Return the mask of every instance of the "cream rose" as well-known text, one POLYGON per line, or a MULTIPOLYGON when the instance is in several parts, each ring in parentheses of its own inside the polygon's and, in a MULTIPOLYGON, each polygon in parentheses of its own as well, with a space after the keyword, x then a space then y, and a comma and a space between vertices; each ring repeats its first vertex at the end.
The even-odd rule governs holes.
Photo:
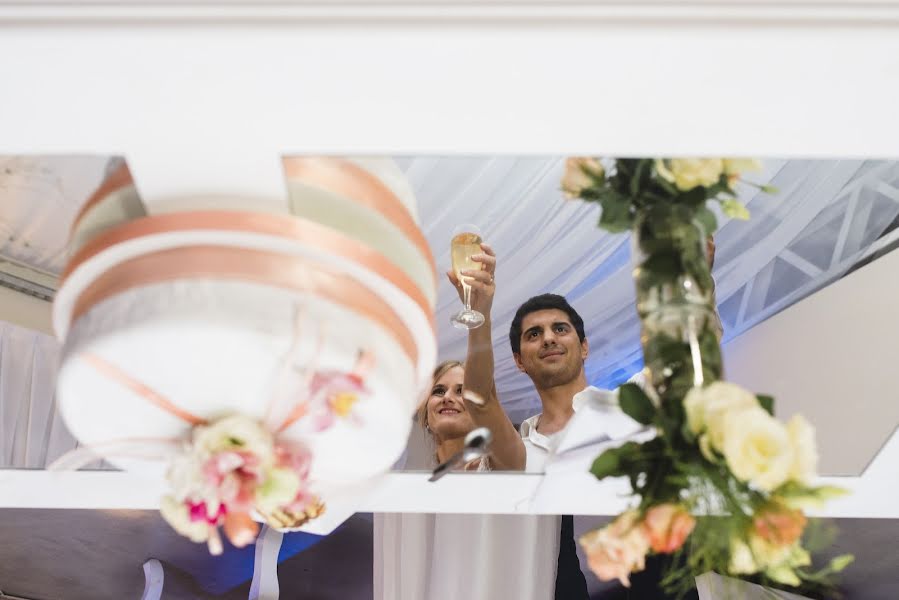
POLYGON ((162 498, 160 505, 160 514, 172 527, 177 533, 188 538, 197 543, 205 542, 209 539, 210 529, 209 524, 204 520, 192 521, 190 517, 190 513, 186 504, 177 500, 173 497, 167 495, 162 498))
POLYGON ((788 545, 772 544, 756 536, 750 536, 750 545, 754 558, 766 575, 774 580, 787 585, 798 586, 801 582, 794 570, 795 567, 807 566, 811 563, 809 554, 797 543, 788 545))
POLYGON ((741 575, 745 575, 757 573, 760 569, 756 561, 751 548, 742 540, 735 538, 731 540, 730 549, 730 560, 728 570, 730 574, 741 575))
POLYGON ((562 190, 566 197, 571 199, 578 198, 584 190, 594 185, 597 181, 601 181, 604 176, 604 169, 601 163, 594 158, 584 157, 573 157, 566 160, 564 173, 561 183, 562 190))
POLYGON ((301 482, 296 472, 287 468, 273 468, 268 471, 267 477, 263 484, 256 489, 256 507, 263 512, 270 512, 293 502, 300 490, 301 482))
POLYGON ((661 177, 672 183, 681 191, 688 191, 699 186, 708 187, 718 182, 724 171, 724 164, 722 158, 708 159, 690 158, 692 159, 669 159, 665 160, 659 159, 655 160, 656 170, 661 177))
POLYGON ((794 454, 788 433, 784 425, 775 419, 760 407, 730 411, 724 416, 722 429, 723 454, 731 471, 738 479, 749 482, 762 490, 771 491, 788 480, 793 466, 794 454))
POLYGON ((240 415, 233 415, 219 420, 209 425, 197 427, 193 432, 194 449, 202 454, 210 455, 226 451, 246 451, 256 456, 262 464, 269 464, 274 459, 274 446, 272 434, 260 424, 254 420, 240 415))
POLYGON ((725 422, 725 417, 732 412, 750 408, 761 408, 755 395, 739 386, 728 382, 715 382, 708 386, 694 388, 688 392, 684 402, 688 425, 693 433, 698 435, 704 432, 708 431, 708 441, 715 450, 723 452, 726 433, 725 422))
POLYGON ((723 159, 723 169, 725 174, 730 175, 739 175, 746 172, 758 172, 762 170, 762 163, 757 159, 749 159, 745 158, 739 159, 732 158, 730 159, 723 159))
POLYGON ((807 566, 811 563, 809 554, 797 543, 789 545, 772 544, 756 536, 751 534, 748 543, 736 538, 731 541, 730 550, 730 560, 728 570, 730 574, 739 575, 753 574, 762 571, 772 579, 788 585, 799 585, 799 580, 794 571, 795 567, 807 566))
POLYGON ((816 446, 814 429, 802 415, 795 415, 787 422, 787 429, 794 454, 794 459, 789 478, 806 484, 815 478, 818 458, 816 446))
POLYGON ((215 497, 214 493, 207 494, 204 484, 206 480, 202 471, 202 463, 192 454, 185 453, 177 456, 171 462, 167 472, 167 478, 170 484, 174 497, 180 501, 195 496, 202 496, 205 501, 207 495, 211 498, 215 497))
POLYGON ((620 515, 608 526, 581 536, 580 542, 586 553, 590 568, 601 581, 617 579, 626 587, 630 587, 629 574, 645 568, 645 557, 649 550, 649 541, 638 519, 638 511, 630 510, 620 515))

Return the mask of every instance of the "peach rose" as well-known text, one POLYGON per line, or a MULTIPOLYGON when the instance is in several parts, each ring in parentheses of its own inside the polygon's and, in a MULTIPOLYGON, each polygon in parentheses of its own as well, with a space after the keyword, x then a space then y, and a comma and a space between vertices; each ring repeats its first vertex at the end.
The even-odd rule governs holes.
POLYGON ((799 540, 808 520, 801 511, 775 505, 759 512, 753 519, 753 532, 759 538, 770 544, 781 546, 790 546, 799 540))
POLYGON ((633 509, 618 516, 612 523, 601 529, 590 532, 580 538, 580 542, 586 553, 590 568, 601 581, 617 579, 626 587, 630 587, 629 574, 645 569, 645 557, 649 550, 649 542, 645 532, 638 520, 638 513, 633 509))
POLYGON ((643 525, 649 540, 653 552, 670 554, 680 548, 695 526, 695 519, 683 506, 670 503, 666 503, 652 507, 646 514, 643 525))
POLYGON ((567 198, 571 199, 578 198, 585 189, 589 188, 595 184, 597 180, 602 180, 604 176, 604 169, 601 163, 594 158, 582 157, 573 157, 566 160, 564 174, 561 183, 561 188, 567 198))

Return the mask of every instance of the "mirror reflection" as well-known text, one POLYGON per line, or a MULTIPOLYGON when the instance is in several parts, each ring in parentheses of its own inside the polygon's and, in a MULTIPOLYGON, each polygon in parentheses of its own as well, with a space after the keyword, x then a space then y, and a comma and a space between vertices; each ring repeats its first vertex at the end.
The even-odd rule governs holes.
MULTIPOLYGON (((649 336, 639 321, 635 283, 645 265, 637 255, 647 250, 624 228, 612 233, 598 229, 599 207, 565 198, 566 160, 561 157, 399 157, 395 162, 414 190, 419 222, 440 274, 436 300, 439 359, 418 400, 405 452, 394 468, 431 474, 436 486, 445 474, 585 472, 603 450, 653 439, 657 431, 624 414, 621 389, 629 384, 652 394, 659 375, 644 365, 643 354, 649 336)), ((700 315, 692 335, 723 342, 729 378, 783 394, 784 414, 804 413, 818 427, 822 475, 859 475, 895 429, 896 413, 877 404, 886 379, 878 326, 890 324, 888 303, 866 305, 864 319, 853 321, 856 349, 842 349, 840 323, 853 319, 852 290, 870 290, 870 284, 846 278, 890 253, 899 241, 899 162, 870 160, 768 160, 750 184, 736 187, 738 202, 754 216, 746 222, 732 205, 713 208, 714 235, 699 227, 687 239, 695 256, 712 270, 707 289, 711 308, 700 315), (852 382, 857 438, 847 448, 840 397, 852 382)), ((590 564, 589 545, 576 545, 577 538, 608 523, 610 519, 553 515, 385 514, 352 518, 366 535, 371 520, 375 598, 518 598, 657 597, 667 558, 652 554, 631 580, 590 564)), ((85 198, 123 164, 120 159, 90 158, 3 158, 4 232, 0 281, 3 296, 2 427, 2 467, 41 469, 78 445, 62 421, 53 396, 59 345, 50 335, 46 315, 65 263, 64 239, 85 198)), ((410 241, 390 246, 391 258, 413 272, 416 285, 427 279, 421 256, 403 263, 410 241)), ((336 213, 318 213, 294 199, 296 214, 337 227, 336 213)), ((888 270, 868 278, 889 282, 888 270)), ((99 460, 92 468, 116 468, 99 460)), ((23 534, 7 522, 10 535, 23 534)), ((394 226, 384 220, 381 234, 394 226)))
MULTIPOLYGON (((458 157, 418 156, 393 158, 398 172, 411 188, 424 237, 438 268, 436 315, 439 366, 421 394, 406 448, 395 469, 429 471, 457 456, 450 469, 459 472, 518 471, 536 473, 548 468, 582 468, 606 439, 639 439, 643 431, 619 416, 617 389, 626 382, 642 382, 643 361, 634 287, 631 235, 598 229, 599 206, 566 198, 561 188, 565 170, 565 157, 458 157), (486 455, 465 447, 465 437, 480 427, 491 432, 486 455)), ((791 380, 821 382, 815 393, 780 394, 788 409, 805 414, 818 430, 822 474, 856 475, 869 463, 895 424, 893 418, 872 419, 852 449, 840 449, 841 419, 829 394, 847 380, 841 369, 806 370, 789 360, 791 353, 838 350, 807 330, 814 317, 807 301, 894 248, 899 207, 899 163, 882 160, 808 160, 765 158, 751 183, 777 188, 777 194, 766 194, 750 184, 737 187, 739 201, 753 214, 746 222, 713 207, 719 228, 706 240, 717 311, 713 320, 723 344, 729 378, 780 389, 791 380), (772 318, 793 306, 802 316, 776 322, 772 318), (773 360, 790 365, 790 377, 772 367, 773 360)), ((0 279, 3 313, 3 432, 0 459, 4 468, 43 468, 76 446, 53 399, 59 346, 49 322, 49 308, 67 260, 66 239, 84 201, 122 166, 122 158, 98 156, 34 157, 0 157, 3 206, 0 279)), ((879 369, 861 352, 855 368, 869 368, 861 383, 876 386, 879 369)), ((309 219, 329 220, 310 207, 296 206, 309 219)), ((397 261, 409 253, 407 246, 397 243, 391 255, 397 261)), ((423 268, 409 261, 418 286, 423 287, 423 268)), ((877 396, 865 392, 857 401, 872 403, 877 396)), ((101 461, 93 467, 112 468, 101 461)))
MULTIPOLYGON (((495 433, 489 457, 455 464, 457 471, 506 470, 542 472, 547 468, 585 468, 608 440, 641 439, 642 427, 621 417, 616 393, 620 384, 645 381, 633 278, 632 236, 628 233, 611 234, 598 228, 599 206, 566 199, 559 187, 565 173, 563 158, 505 157, 475 158, 412 157, 396 159, 413 184, 420 208, 422 225, 443 278, 438 289, 438 342, 441 364, 423 401, 399 469, 429 471, 461 451, 467 431, 486 426, 495 433), (454 320, 469 294, 472 309, 486 316, 483 327, 461 330, 454 320), (464 273, 453 240, 468 227, 481 247, 470 246, 464 273), (519 433, 521 443, 508 434, 510 422, 519 433), (516 460, 524 448, 525 465, 516 460)), ((899 167, 894 161, 762 159, 762 170, 748 178, 753 185, 738 185, 738 199, 753 216, 747 222, 714 207, 718 230, 706 240, 706 257, 712 268, 714 305, 713 328, 722 342, 729 378, 776 387, 785 385, 783 376, 759 358, 771 353, 775 328, 788 332, 800 346, 793 327, 766 321, 835 283, 894 248, 899 167), (758 186, 771 186, 777 193, 765 194, 758 186)), ((807 416, 818 427, 822 474, 854 474, 869 462, 892 428, 866 425, 878 443, 857 451, 838 451, 839 420, 828 397, 816 402, 803 393, 788 407, 807 416)), ((820 375, 799 368, 793 375, 801 380, 820 375)), ((819 337, 823 352, 835 350, 819 337)), ((801 317, 806 317, 811 309, 801 306, 801 317)), ((838 371, 829 375, 839 384, 838 371)))

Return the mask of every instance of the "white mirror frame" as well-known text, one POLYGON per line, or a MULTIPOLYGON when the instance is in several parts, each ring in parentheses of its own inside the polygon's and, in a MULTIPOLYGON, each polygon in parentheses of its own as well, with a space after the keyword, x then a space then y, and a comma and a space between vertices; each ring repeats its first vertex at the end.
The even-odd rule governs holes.
MULTIPOLYGON (((793 0, 776 4, 734 0, 578 1, 532 1, 457 3, 447 0, 339 2, 157 2, 142 0, 25 3, 0 0, 0 154, 100 153, 126 155, 141 192, 163 193, 173 185, 191 184, 171 179, 188 158, 194 172, 226 174, 215 181, 224 190, 283 194, 280 154, 514 154, 704 155, 899 158, 899 1, 835 2, 793 0)), ((419 474, 388 474, 351 508, 358 511, 614 514, 624 507, 621 482, 596 483, 589 474, 532 476, 494 474, 451 476, 434 485, 419 474)), ((156 509, 164 484, 129 473, 64 473, 0 471, 0 507, 156 509)), ((899 464, 899 436, 894 435, 862 477, 829 480, 857 492, 830 505, 823 516, 899 518, 899 508, 882 488, 891 465, 899 464)))

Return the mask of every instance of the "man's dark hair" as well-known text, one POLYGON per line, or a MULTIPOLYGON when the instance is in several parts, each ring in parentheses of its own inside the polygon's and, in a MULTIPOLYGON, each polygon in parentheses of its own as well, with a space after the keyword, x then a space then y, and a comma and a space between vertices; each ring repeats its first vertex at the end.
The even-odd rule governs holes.
POLYGON ((577 312, 567 301, 563 296, 547 293, 530 298, 519 307, 512 321, 509 334, 509 338, 513 353, 520 354, 522 323, 525 316, 534 312, 550 309, 557 309, 566 312, 582 343, 586 339, 583 320, 577 312))

